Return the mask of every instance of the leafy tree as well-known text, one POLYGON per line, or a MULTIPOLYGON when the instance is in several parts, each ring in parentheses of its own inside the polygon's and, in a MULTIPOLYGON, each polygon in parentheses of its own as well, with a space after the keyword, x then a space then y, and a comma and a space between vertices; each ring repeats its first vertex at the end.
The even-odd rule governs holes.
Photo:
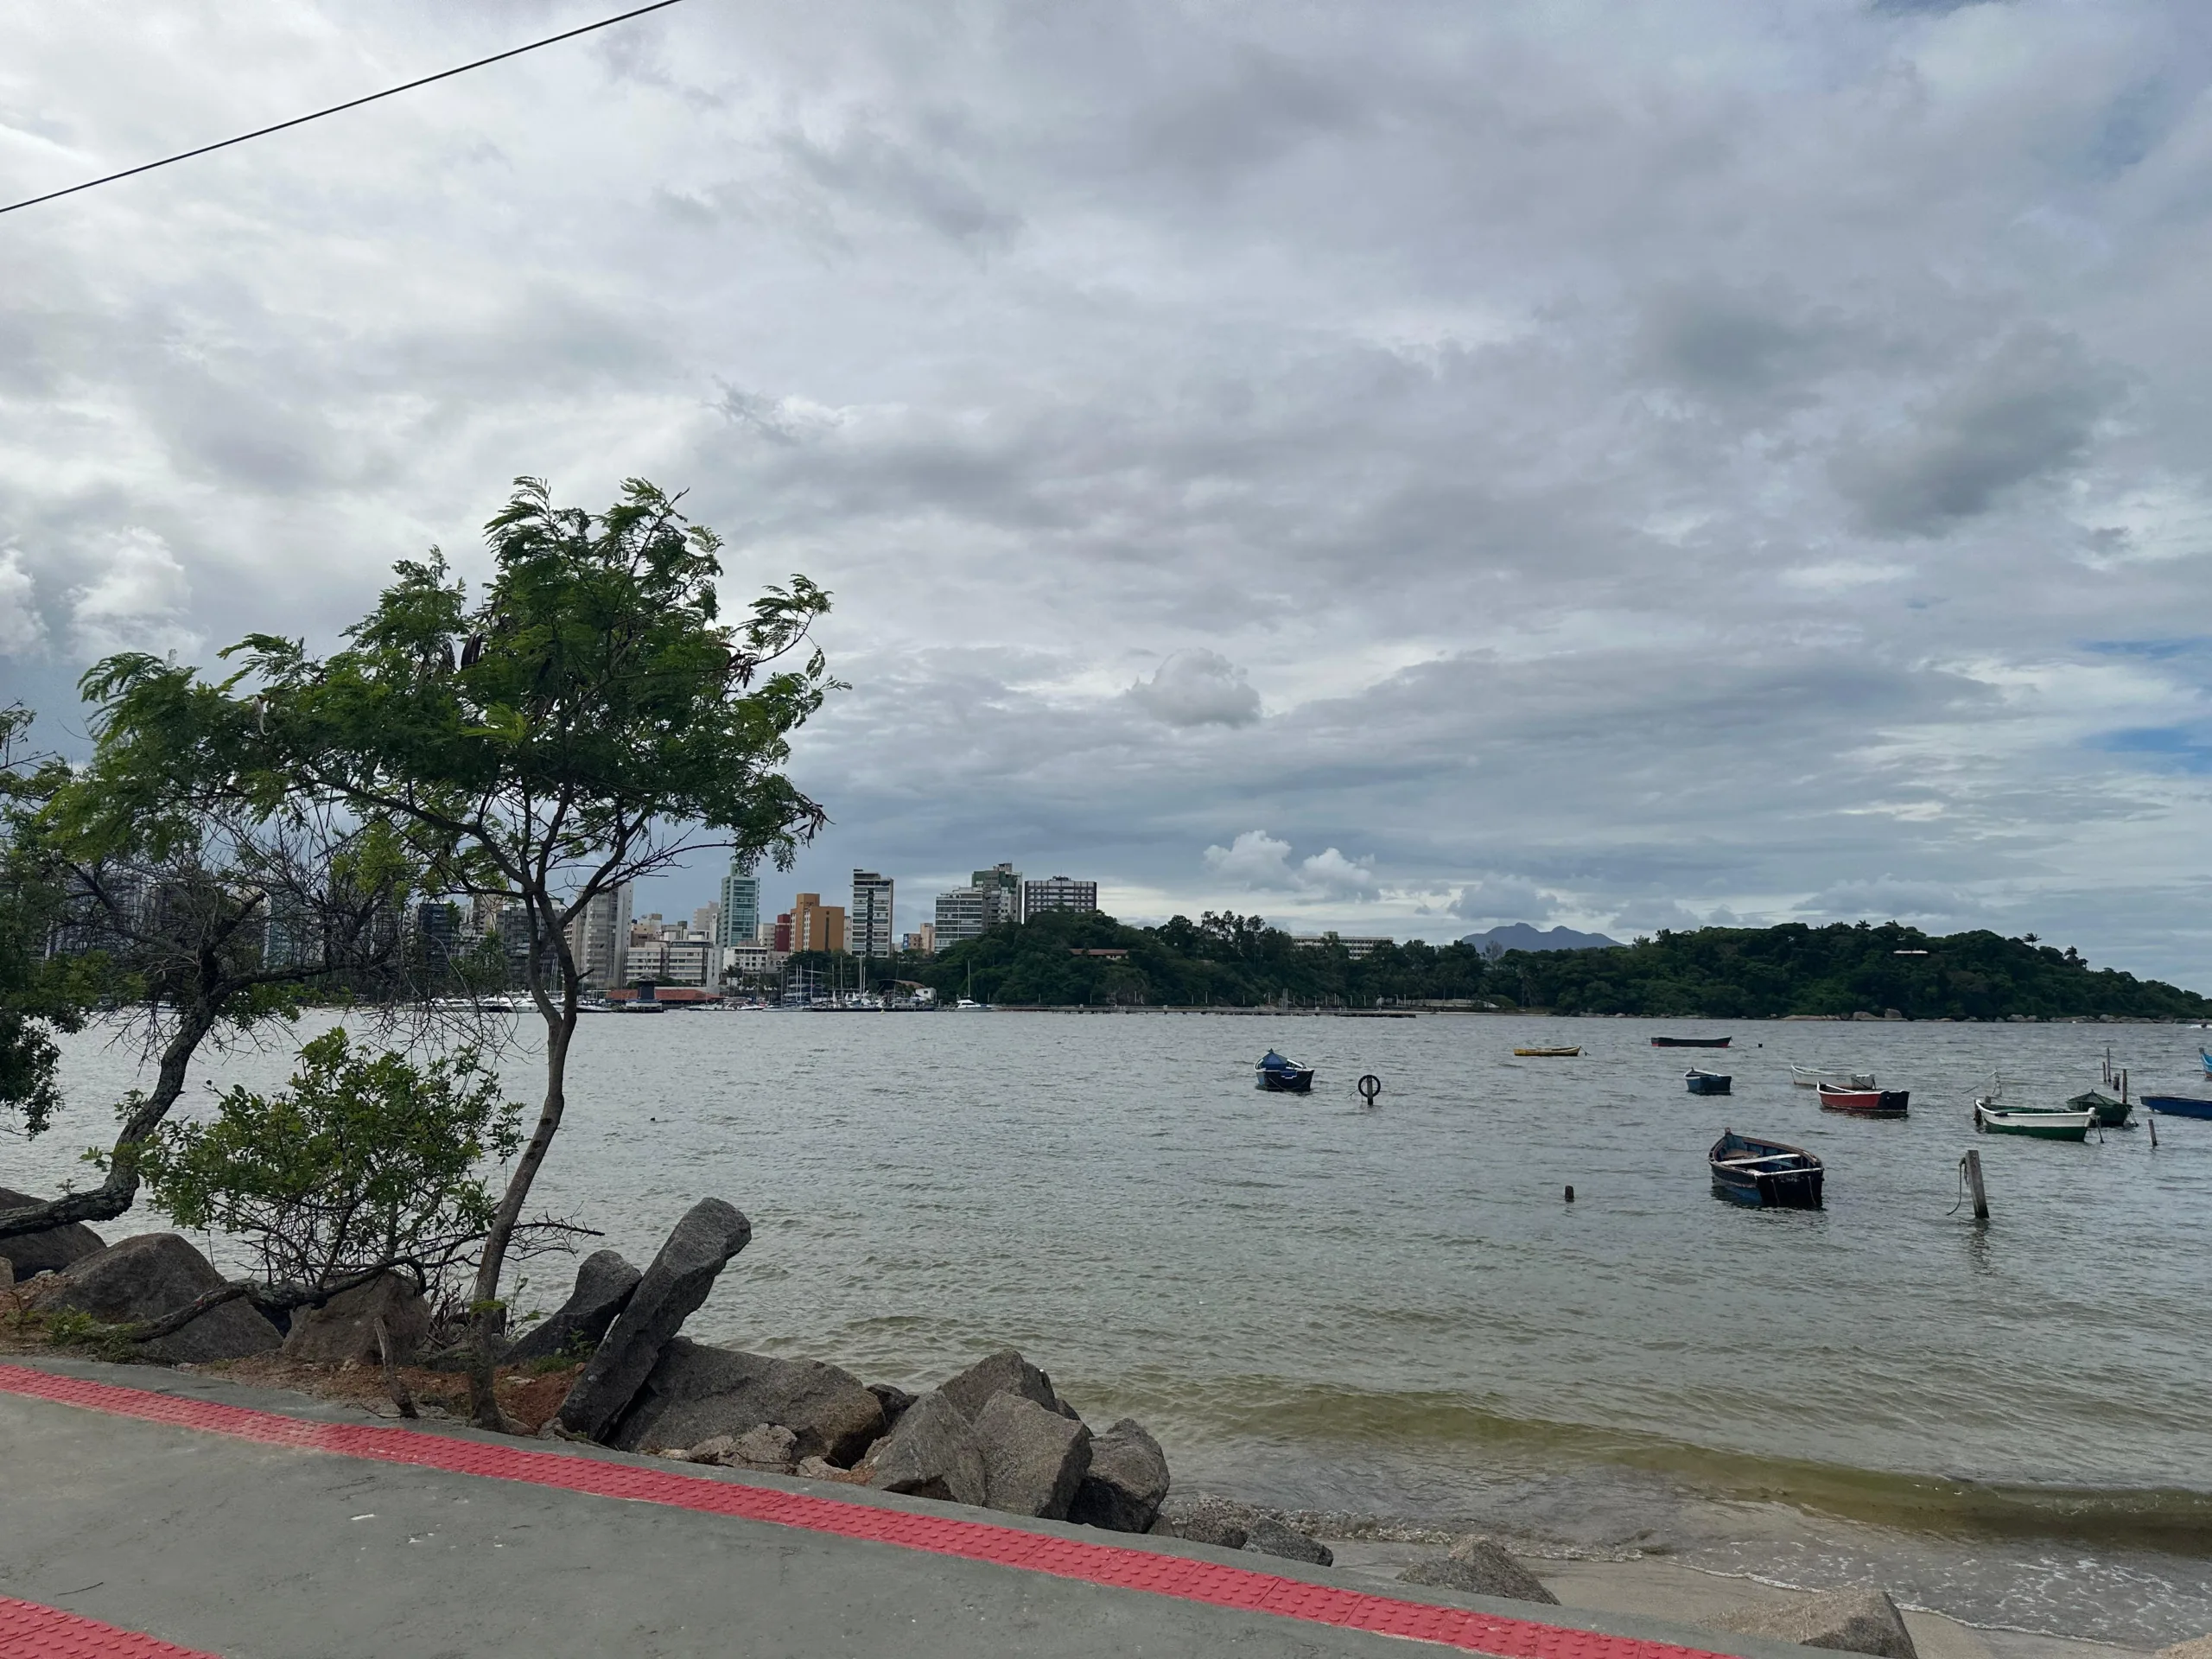
POLYGON ((162 1125, 141 1152, 140 1166, 154 1200, 185 1229, 215 1229, 243 1240, 257 1258, 259 1285, 250 1293, 262 1307, 295 1306, 389 1271, 404 1271, 421 1290, 438 1289, 489 1233, 497 1204, 482 1172, 486 1160, 511 1158, 520 1145, 519 1105, 502 1099, 497 1079, 474 1048, 464 1046, 420 1067, 398 1052, 359 1051, 339 1027, 305 1044, 288 1091, 264 1096, 238 1086, 221 1095, 213 1117, 162 1125))
POLYGON ((439 554, 400 566, 373 613, 348 632, 348 648, 318 660, 300 642, 256 634, 237 647, 252 679, 265 786, 407 825, 429 852, 426 892, 499 896, 527 913, 526 988, 546 1027, 546 1080, 541 1108, 493 1217, 475 1278, 477 1421, 497 1423, 489 1357, 504 1258, 565 1110, 565 1071, 585 983, 568 931, 594 898, 711 846, 789 866, 795 849, 825 821, 823 810, 782 774, 790 736, 836 684, 808 634, 830 598, 803 575, 762 594, 736 625, 721 622, 716 594, 718 538, 679 513, 677 499, 638 479, 603 515, 556 505, 544 482, 525 477, 486 529, 494 573, 474 602, 439 554))
POLYGON ((86 987, 48 954, 47 944, 63 912, 65 895, 50 862, 39 854, 35 829, 36 807, 63 775, 51 759, 25 753, 22 745, 34 717, 26 708, 17 705, 0 709, 0 1113, 16 1114, 30 1134, 43 1128, 59 1105, 56 1075, 59 1055, 54 1035, 81 1028, 86 1011, 86 987))
MULTIPOLYGON (((293 1015, 311 989, 345 989, 382 998, 399 946, 399 912, 418 861, 390 822, 267 788, 243 772, 243 757, 258 736, 257 712, 185 667, 128 653, 100 663, 81 682, 93 714, 94 754, 80 772, 48 766, 10 802, 10 868, 48 957, 29 982, 78 1007, 95 995, 137 1026, 156 1073, 151 1088, 121 1103, 119 1128, 99 1186, 0 1213, 0 1237, 69 1222, 110 1219, 129 1210, 140 1186, 138 1154, 181 1097, 201 1046, 293 1015)), ((46 1068, 46 1083, 10 1094, 22 1128, 33 1135, 48 1128, 58 1103, 46 1068)), ((34 942, 19 936, 10 951, 29 952, 34 942)))

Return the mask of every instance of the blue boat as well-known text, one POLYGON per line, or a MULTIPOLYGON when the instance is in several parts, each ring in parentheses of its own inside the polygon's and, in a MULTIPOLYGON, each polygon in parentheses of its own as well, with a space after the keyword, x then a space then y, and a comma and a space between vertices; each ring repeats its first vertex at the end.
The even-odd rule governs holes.
POLYGON ((1718 1196, 1750 1206, 1815 1209, 1822 1208, 1824 1171, 1821 1160, 1796 1147, 1738 1134, 1730 1129, 1713 1146, 1709 1155, 1713 1192, 1718 1196))
POLYGON ((1687 1090, 1690 1095, 1701 1096, 1725 1095, 1731 1093, 1732 1079, 1732 1075, 1713 1073, 1694 1068, 1685 1073, 1687 1090))
POLYGON ((1300 1066, 1271 1049, 1255 1068, 1255 1086, 1268 1091, 1310 1093, 1314 1074, 1313 1068, 1300 1066))
POLYGON ((2212 1051, 2200 1049, 2200 1054, 2205 1073, 2208 1077, 2212 1077, 2212 1051))
POLYGON ((2212 1120, 2212 1099, 2153 1095, 2146 1095, 2140 1097, 2142 1103, 2152 1113, 2167 1116, 2212 1120))

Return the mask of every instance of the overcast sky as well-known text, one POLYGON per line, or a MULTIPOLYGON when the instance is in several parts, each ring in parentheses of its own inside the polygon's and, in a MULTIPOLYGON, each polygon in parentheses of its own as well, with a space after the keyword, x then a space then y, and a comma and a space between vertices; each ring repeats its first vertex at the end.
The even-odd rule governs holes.
MULTIPOLYGON (((2198 0, 1402 0, 1297 5, 689 3, 340 118, 0 219, 0 677, 73 744, 75 675, 125 645, 197 659, 255 628, 333 641, 400 559, 435 543, 480 572, 480 526, 524 471, 596 507, 632 473, 676 488, 729 541, 728 597, 803 569, 837 595, 822 638, 849 690, 801 736, 795 772, 836 822, 772 900, 875 867, 899 881, 899 926, 977 864, 1096 877, 1125 917, 1229 906, 1289 925, 1445 938, 1504 920, 1606 929, 1834 917, 2037 931, 2116 965, 2212 985, 2212 10, 2198 0)), ((0 193, 29 195, 590 21, 615 3, 27 3, 0 19, 0 193)), ((703 901, 715 871, 641 894, 641 910, 703 901)))

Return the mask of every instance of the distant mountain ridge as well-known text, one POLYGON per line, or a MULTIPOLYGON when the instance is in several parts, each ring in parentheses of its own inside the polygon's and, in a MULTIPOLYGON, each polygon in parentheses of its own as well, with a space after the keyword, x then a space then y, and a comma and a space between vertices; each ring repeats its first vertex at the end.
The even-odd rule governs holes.
POLYGON ((1504 950, 1544 951, 1621 948, 1621 942, 1600 934, 1580 932, 1560 925, 1542 931, 1526 923, 1516 923, 1462 937, 1458 942, 1481 950, 1494 944, 1504 950))

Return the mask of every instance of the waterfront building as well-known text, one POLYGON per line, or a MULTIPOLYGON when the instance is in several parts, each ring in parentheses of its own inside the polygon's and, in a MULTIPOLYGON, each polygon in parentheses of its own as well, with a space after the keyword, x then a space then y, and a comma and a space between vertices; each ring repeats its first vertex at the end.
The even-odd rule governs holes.
POLYGON ((786 948, 792 951, 842 952, 847 948, 846 912, 843 907, 823 905, 818 893, 796 894, 791 915, 791 942, 786 948))
POLYGON ((991 897, 983 888, 970 886, 954 889, 936 897, 933 930, 936 945, 941 949, 981 937, 990 924, 992 905, 991 897))
POLYGON ((1388 936, 1349 936, 1330 931, 1316 935, 1299 935, 1294 937, 1294 946, 1300 948, 1322 948, 1332 945, 1342 946, 1353 959, 1363 958, 1382 946, 1395 944, 1395 939, 1388 936))
POLYGON ((689 938, 720 944, 719 903, 710 903, 695 909, 692 915, 689 938))
POLYGON ((853 871, 850 912, 850 948, 853 953, 862 957, 888 957, 893 954, 895 936, 893 930, 893 880, 874 872, 857 869, 853 871))
POLYGON ((1001 862, 988 869, 973 872, 970 886, 986 894, 986 928, 1007 922, 1021 922, 1026 918, 1022 907, 1023 883, 1021 875, 1010 863, 1001 862))
POLYGON ((716 931, 717 940, 725 948, 759 943, 762 920, 760 906, 760 882, 748 863, 734 859, 721 880, 716 931))
POLYGON ((723 967, 725 979, 767 977, 779 972, 787 957, 787 953, 777 950, 768 944, 758 943, 742 943, 725 948, 723 967))
POLYGON ((903 936, 901 950, 908 954, 933 955, 937 948, 936 927, 934 922, 923 922, 916 930, 903 936))
POLYGON ((1061 874, 1044 880, 1028 880, 1022 883, 1022 918, 1025 921, 1048 911, 1096 912, 1098 908, 1097 898, 1098 886, 1095 880, 1075 880, 1061 874))
POLYGON ((779 913, 763 929, 767 936, 765 942, 779 955, 787 956, 791 950, 792 929, 792 915, 787 912, 779 913))
POLYGON ((628 982, 627 959, 631 937, 632 885, 626 882, 596 894, 568 925, 568 945, 588 991, 600 995, 628 982))

